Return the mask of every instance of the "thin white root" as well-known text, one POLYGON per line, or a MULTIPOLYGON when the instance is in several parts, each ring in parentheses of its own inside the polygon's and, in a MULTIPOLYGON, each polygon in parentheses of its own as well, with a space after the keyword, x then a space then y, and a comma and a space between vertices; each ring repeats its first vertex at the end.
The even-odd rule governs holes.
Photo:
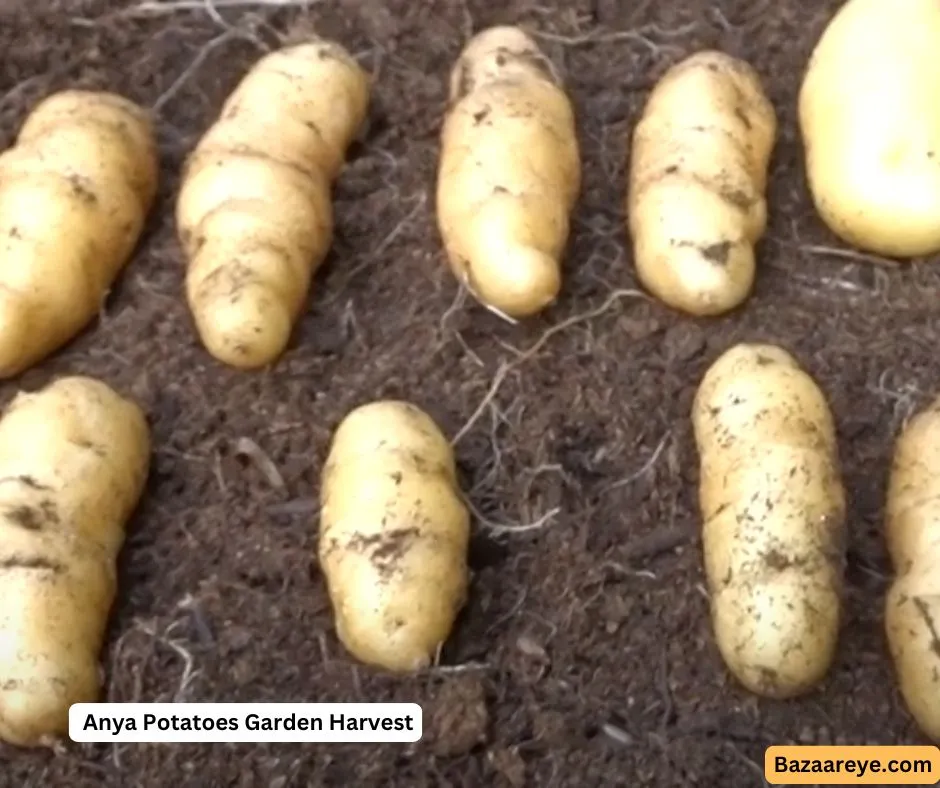
POLYGON ((200 67, 205 63, 211 53, 223 45, 233 40, 238 39, 255 41, 254 37, 235 28, 228 28, 224 32, 212 39, 198 52, 190 63, 163 94, 155 101, 152 107, 154 114, 159 114, 163 109, 179 92, 200 67))
POLYGON ((516 534, 529 532, 541 529, 547 526, 562 509, 555 506, 531 523, 515 523, 501 524, 493 522, 481 514, 478 509, 467 496, 463 496, 463 500, 474 517, 488 532, 491 536, 498 537, 510 534, 516 534))
POLYGON ((621 289, 612 292, 600 306, 587 312, 572 316, 551 327, 525 351, 512 349, 518 356, 511 362, 502 361, 498 367, 491 384, 483 400, 468 420, 456 434, 451 442, 454 446, 469 432, 479 419, 505 379, 506 375, 515 367, 534 356, 553 335, 572 326, 595 318, 606 312, 618 299, 628 296, 642 298, 648 298, 647 294, 635 289, 621 289))
POLYGON ((657 446, 648 460, 644 463, 642 467, 629 476, 614 483, 607 487, 606 492, 628 485, 637 480, 649 472, 656 463, 671 437, 671 433, 668 430, 657 446))
POLYGON ((195 669, 195 660, 191 652, 187 650, 181 642, 170 637, 173 630, 183 622, 177 621, 170 624, 162 635, 156 632, 152 625, 139 622, 135 623, 138 629, 172 650, 183 660, 183 670, 178 687, 172 699, 174 703, 184 702, 188 695, 190 686, 198 673, 195 669))
POLYGON ((220 9, 261 7, 276 8, 307 8, 320 2, 320 0, 147 0, 127 10, 129 15, 156 15, 193 10, 204 10, 211 15, 220 9))

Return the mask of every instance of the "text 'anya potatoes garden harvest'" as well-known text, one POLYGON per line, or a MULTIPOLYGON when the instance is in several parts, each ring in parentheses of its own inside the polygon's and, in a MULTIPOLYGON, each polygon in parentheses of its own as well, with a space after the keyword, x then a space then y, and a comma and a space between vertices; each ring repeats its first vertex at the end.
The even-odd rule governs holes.
POLYGON ((71 706, 69 716, 69 737, 76 742, 254 743, 271 742, 415 742, 421 739, 423 730, 422 708, 416 703, 81 703, 71 706))

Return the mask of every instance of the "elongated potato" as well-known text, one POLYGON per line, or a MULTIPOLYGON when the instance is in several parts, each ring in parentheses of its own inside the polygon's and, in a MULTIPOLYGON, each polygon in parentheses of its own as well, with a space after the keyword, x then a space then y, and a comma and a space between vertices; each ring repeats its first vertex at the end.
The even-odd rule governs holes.
POLYGON ((25 121, 14 145, 0 155, 0 378, 8 378, 25 371, 71 340, 98 315, 104 298, 136 247, 157 190, 158 158, 150 120, 144 110, 123 97, 107 92, 68 90, 54 94, 37 104, 25 121))
POLYGON ((923 411, 911 419, 897 440, 889 479, 886 503, 886 538, 889 554, 896 573, 886 598, 885 621, 888 644, 903 698, 913 717, 924 732, 933 739, 940 741, 940 396, 923 411))
POLYGON ((633 134, 625 209, 638 279, 655 296, 669 306, 697 316, 712 316, 730 311, 745 301, 752 289, 756 271, 755 245, 766 230, 767 210, 765 194, 769 162, 776 137, 777 123, 774 108, 764 92, 757 72, 747 63, 718 51, 705 51, 692 55, 668 70, 652 91, 633 134))
POLYGON ((729 349, 707 370, 694 401, 692 419, 700 460, 700 505, 703 521, 702 539, 713 626, 719 650, 732 673, 751 693, 785 699, 807 692, 821 681, 831 665, 838 639, 846 545, 845 500, 833 422, 824 394, 789 353, 773 345, 743 344, 729 349))
POLYGON ((516 320, 541 311, 558 297, 562 280, 562 259, 568 240, 571 214, 581 188, 581 165, 573 107, 551 63, 528 35, 516 27, 500 26, 480 32, 468 43, 450 74, 450 104, 443 123, 437 187, 437 218, 447 257, 454 273, 482 304, 516 320))
POLYGON ((465 602, 469 578, 467 555, 469 536, 469 514, 460 496, 452 448, 430 417, 415 406, 399 401, 380 401, 354 409, 337 428, 321 478, 319 559, 334 609, 338 637, 352 655, 363 662, 394 672, 409 672, 427 666, 450 633, 456 617, 465 602))
POLYGON ((850 0, 841 6, 825 29, 812 54, 799 93, 799 123, 805 151, 807 179, 815 206, 824 223, 844 241, 867 251, 900 258, 920 256, 940 251, 940 106, 936 99, 940 92, 940 5, 934 0, 850 0))
POLYGON ((21 746, 50 746, 68 731, 68 710, 72 703, 96 701, 100 690, 99 656, 117 586, 116 561, 125 537, 125 526, 143 490, 149 468, 150 438, 146 419, 139 407, 99 381, 83 377, 61 378, 38 392, 17 394, 0 419, 0 600, 0 739, 21 746))
POLYGON ((333 239, 332 185, 343 166, 347 149, 367 117, 371 79, 344 48, 333 41, 317 40, 279 50, 260 58, 228 98, 217 121, 206 132, 187 161, 176 208, 178 233, 188 261, 185 292, 201 342, 216 359, 243 370, 272 364, 284 351, 307 299, 314 274, 326 257, 333 239))

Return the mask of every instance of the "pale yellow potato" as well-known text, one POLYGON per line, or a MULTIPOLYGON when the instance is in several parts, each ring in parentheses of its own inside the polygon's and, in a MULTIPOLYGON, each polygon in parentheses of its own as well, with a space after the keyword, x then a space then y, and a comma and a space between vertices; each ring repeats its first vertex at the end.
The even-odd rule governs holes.
POLYGON ((121 96, 105 92, 66 90, 41 101, 26 118, 14 145, 0 154, 0 322, 0 378, 10 378, 30 368, 71 340, 99 314, 103 300, 137 245, 156 194, 159 162, 151 122, 143 109, 121 96))
POLYGON ((99 656, 117 589, 117 558, 124 541, 126 525, 144 489, 150 463, 150 433, 142 409, 101 382, 87 377, 59 378, 40 391, 18 394, 0 418, 0 599, 0 740, 24 747, 52 746, 68 732, 68 710, 72 703, 97 701, 101 686, 99 656))
POLYGON ((321 505, 318 551, 319 561, 333 606, 338 637, 355 659, 391 672, 410 672, 428 666, 449 636, 458 613, 465 604, 469 580, 467 561, 470 527, 469 514, 459 490, 454 456, 450 445, 433 420, 416 406, 400 401, 379 401, 356 408, 337 427, 321 477, 321 505))
POLYGON ((570 231, 570 217, 581 187, 581 165, 574 110, 554 67, 530 36, 517 27, 499 26, 479 32, 466 46, 450 74, 450 103, 443 123, 436 195, 438 226, 451 269, 478 301, 513 320, 533 315, 556 300, 562 284, 562 262, 570 231))
POLYGON ((237 368, 256 369, 275 362, 285 350, 308 297, 313 277, 328 253, 333 235, 332 185, 343 167, 347 150, 367 117, 371 86, 369 77, 345 49, 334 42, 319 39, 272 52, 257 61, 227 99, 217 120, 208 128, 187 161, 175 210, 180 241, 187 260, 186 289, 188 304, 202 343, 217 360, 237 368))
POLYGON ((902 258, 925 255, 940 251, 940 104, 940 5, 934 0, 850 0, 839 9, 826 28, 812 53, 799 94, 799 123, 804 145, 807 177, 815 207, 825 224, 845 242, 873 253, 902 258))
POLYGON ((845 499, 833 420, 823 392, 788 352, 769 344, 740 344, 723 353, 706 372, 693 403, 692 420, 700 464, 699 501, 703 523, 702 542, 712 621, 717 645, 729 670, 747 690, 766 697, 789 698, 808 692, 823 679, 832 663, 839 635, 846 544, 845 499))
POLYGON ((777 122, 774 107, 764 93, 758 73, 747 63, 718 51, 701 51, 672 66, 655 85, 632 135, 625 207, 637 275, 644 287, 666 305, 696 316, 713 316, 728 312, 744 302, 752 290, 756 272, 755 247, 767 227, 766 191, 768 166, 776 138, 777 122))
POLYGON ((930 738, 940 741, 940 396, 907 423, 896 442, 886 498, 885 525, 887 548, 896 573, 886 597, 885 618, 887 640, 903 699, 916 722, 930 738))

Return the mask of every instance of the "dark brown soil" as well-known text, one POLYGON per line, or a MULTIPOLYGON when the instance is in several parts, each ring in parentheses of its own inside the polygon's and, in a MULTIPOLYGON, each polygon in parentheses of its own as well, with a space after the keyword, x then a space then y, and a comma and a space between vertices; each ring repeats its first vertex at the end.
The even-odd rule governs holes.
POLYGON ((156 14, 132 8, 138 0, 20 0, 0 9, 0 129, 5 144, 36 99, 67 84, 113 88, 159 110, 165 181, 150 233, 110 299, 103 320, 57 356, 3 388, 3 398, 62 373, 94 374, 139 397, 150 409, 156 446, 151 482, 123 556, 122 590, 105 656, 109 700, 280 701, 401 700, 423 704, 427 736, 416 746, 161 745, 73 746, 61 754, 3 751, 0 783, 12 786, 545 786, 760 786, 763 747, 770 743, 919 743, 921 739, 899 701, 883 641, 881 608, 887 570, 880 531, 883 483, 895 430, 936 386, 940 273, 927 265, 895 267, 849 257, 815 217, 806 192, 794 101, 805 58, 836 3, 541 0, 336 0, 293 9, 229 9, 220 16, 261 43, 313 28, 339 38, 377 72, 372 122, 336 189, 337 238, 289 353, 269 373, 245 374, 215 364, 198 344, 182 296, 182 266, 171 210, 181 160, 260 49, 222 28, 205 9, 156 14), (697 464, 688 417, 691 397, 705 367, 728 345, 743 339, 776 341, 794 352, 826 389, 839 424, 851 519, 849 586, 840 655, 821 691, 796 702, 759 701, 730 681, 713 644, 703 591, 696 505, 697 464), (425 408, 454 436, 482 403, 500 366, 537 341, 549 327, 558 327, 531 356, 508 370, 491 401, 457 443, 460 466, 477 511, 472 598, 437 670, 407 681, 359 667, 337 644, 322 578, 314 567, 316 481, 332 430, 351 407, 379 397, 406 397, 425 408), (433 181, 447 70, 469 32, 505 20, 533 25, 566 75, 580 114, 585 179, 561 301, 543 316, 515 327, 467 301, 454 306, 457 287, 443 261, 433 216, 433 181), (754 297, 733 317, 696 321, 622 290, 636 287, 621 214, 627 135, 653 80, 676 59, 707 45, 747 57, 764 75, 782 121, 770 186, 772 213, 754 297), (267 474, 242 439, 251 439, 273 461, 282 479, 267 474), (543 525, 513 532, 494 527, 539 522, 543 525))

